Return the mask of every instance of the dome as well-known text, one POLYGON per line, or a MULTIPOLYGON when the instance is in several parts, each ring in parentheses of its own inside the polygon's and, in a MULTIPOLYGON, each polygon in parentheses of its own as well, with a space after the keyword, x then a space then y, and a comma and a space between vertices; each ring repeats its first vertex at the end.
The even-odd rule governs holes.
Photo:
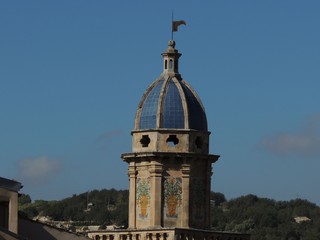
POLYGON ((160 129, 183 129, 203 131, 207 131, 207 123, 205 111, 199 97, 189 84, 183 80, 178 72, 178 58, 182 55, 174 48, 175 44, 173 40, 170 40, 168 49, 162 54, 164 61, 164 70, 160 77, 151 84, 143 96, 139 104, 135 121, 135 130, 160 129))

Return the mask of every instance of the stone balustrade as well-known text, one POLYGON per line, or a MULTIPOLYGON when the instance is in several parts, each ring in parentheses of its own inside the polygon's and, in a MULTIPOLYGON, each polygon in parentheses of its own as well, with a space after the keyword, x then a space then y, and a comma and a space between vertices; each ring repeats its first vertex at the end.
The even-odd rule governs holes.
POLYGON ((168 228, 166 229, 158 229, 128 230, 130 229, 122 230, 117 230, 109 231, 111 230, 102 231, 104 230, 95 231, 91 231, 87 233, 89 238, 96 240, 250 240, 250 235, 248 234, 232 233, 211 231, 207 230, 190 229, 176 228, 168 228))

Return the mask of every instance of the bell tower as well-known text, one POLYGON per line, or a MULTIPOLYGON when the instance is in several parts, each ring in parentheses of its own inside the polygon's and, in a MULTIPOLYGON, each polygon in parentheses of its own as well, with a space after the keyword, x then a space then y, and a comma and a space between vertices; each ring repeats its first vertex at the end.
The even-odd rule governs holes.
POLYGON ((181 55, 175 47, 175 42, 170 39, 167 49, 162 53, 163 61, 163 70, 159 77, 149 86, 142 97, 137 109, 134 128, 132 132, 132 152, 122 154, 122 159, 128 163, 129 187, 129 229, 171 228, 169 227, 206 229, 210 229, 210 200, 212 165, 220 156, 209 154, 209 134, 205 111, 199 97, 193 89, 181 76, 179 72, 179 59, 181 55))

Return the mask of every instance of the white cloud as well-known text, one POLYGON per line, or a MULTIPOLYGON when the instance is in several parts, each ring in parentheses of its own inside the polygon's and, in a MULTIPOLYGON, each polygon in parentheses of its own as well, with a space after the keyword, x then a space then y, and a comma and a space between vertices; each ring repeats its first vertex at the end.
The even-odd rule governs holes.
POLYGON ((48 157, 40 156, 42 157, 32 158, 28 158, 22 159, 17 162, 19 176, 23 181, 30 182, 38 183, 45 182, 52 177, 61 169, 61 165, 59 161, 47 158, 48 157))
POLYGON ((123 135, 123 132, 120 130, 112 130, 114 131, 109 131, 104 133, 97 137, 96 141, 101 142, 105 141, 107 142, 111 140, 115 137, 117 137, 123 135))
POLYGON ((95 144, 97 148, 98 149, 104 151, 108 151, 109 154, 110 152, 110 151, 114 150, 116 146, 116 142, 119 141, 119 137, 124 134, 123 133, 121 130, 113 130, 104 133, 98 136, 95 140, 95 144))
POLYGON ((277 155, 290 155, 294 154, 304 156, 320 156, 320 114, 315 114, 306 119, 306 120, 302 126, 297 131, 293 132, 287 132, 275 134, 268 137, 263 137, 260 143, 260 146, 269 151, 277 155))

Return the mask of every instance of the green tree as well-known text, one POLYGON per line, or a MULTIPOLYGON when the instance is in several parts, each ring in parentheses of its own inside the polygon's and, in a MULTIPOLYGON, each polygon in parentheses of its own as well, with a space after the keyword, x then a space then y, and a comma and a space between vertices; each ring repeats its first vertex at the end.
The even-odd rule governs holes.
POLYGON ((211 192, 210 199, 214 201, 214 205, 218 206, 222 203, 226 202, 226 200, 225 195, 219 192, 211 192))
POLYGON ((32 202, 31 197, 27 194, 21 194, 19 197, 18 202, 19 206, 21 206, 29 204, 32 202))

